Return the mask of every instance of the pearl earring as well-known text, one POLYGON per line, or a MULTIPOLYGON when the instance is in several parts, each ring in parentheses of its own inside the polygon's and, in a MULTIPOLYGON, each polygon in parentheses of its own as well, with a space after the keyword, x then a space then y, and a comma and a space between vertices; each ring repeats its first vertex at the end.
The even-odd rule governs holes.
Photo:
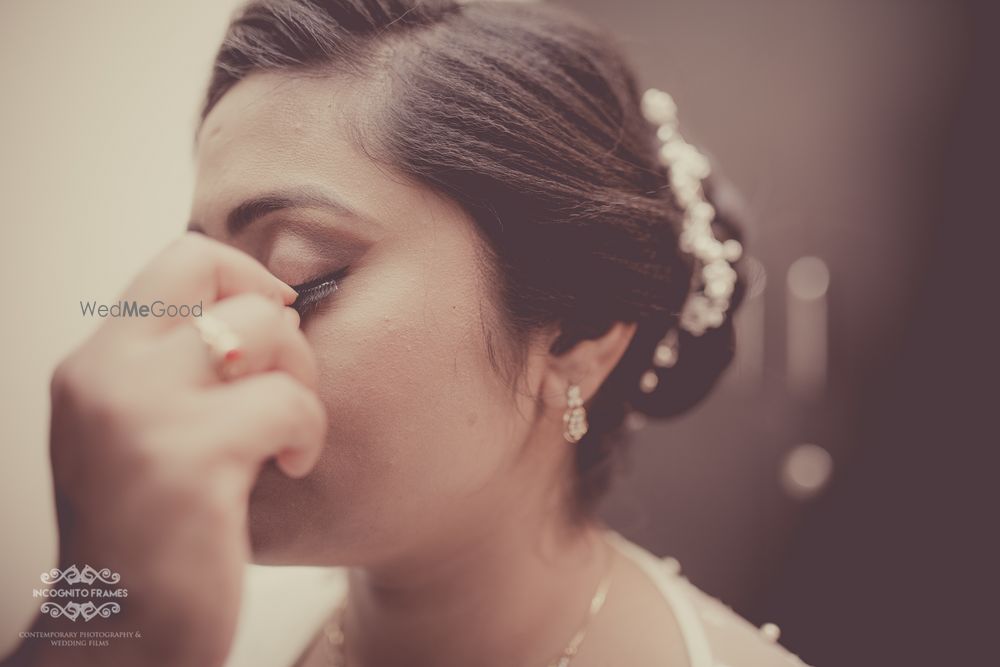
POLYGON ((586 417, 586 411, 584 407, 579 385, 570 384, 567 390, 567 408, 563 416, 564 426, 565 424, 563 436, 565 440, 570 443, 575 443, 580 441, 586 433, 588 429, 586 417))

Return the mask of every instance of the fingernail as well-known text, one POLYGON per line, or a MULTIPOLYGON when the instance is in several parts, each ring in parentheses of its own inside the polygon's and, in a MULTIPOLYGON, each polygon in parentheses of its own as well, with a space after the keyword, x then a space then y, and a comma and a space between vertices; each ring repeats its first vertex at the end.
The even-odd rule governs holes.
POLYGON ((294 479, 302 478, 310 472, 311 468, 308 463, 308 459, 300 452, 296 450, 287 450, 278 454, 276 458, 276 463, 279 469, 286 475, 294 479))
POLYGON ((284 305, 288 305, 295 301, 299 294, 290 286, 285 283, 278 280, 280 287, 277 296, 278 300, 284 305))

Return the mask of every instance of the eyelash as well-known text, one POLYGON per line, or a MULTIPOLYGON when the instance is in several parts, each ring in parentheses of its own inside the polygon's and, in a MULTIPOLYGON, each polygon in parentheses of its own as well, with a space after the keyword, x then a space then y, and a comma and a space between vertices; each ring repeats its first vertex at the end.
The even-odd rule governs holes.
POLYGON ((310 313, 324 300, 339 289, 339 281, 348 272, 346 267, 292 287, 298 294, 297 298, 291 305, 303 318, 310 313))

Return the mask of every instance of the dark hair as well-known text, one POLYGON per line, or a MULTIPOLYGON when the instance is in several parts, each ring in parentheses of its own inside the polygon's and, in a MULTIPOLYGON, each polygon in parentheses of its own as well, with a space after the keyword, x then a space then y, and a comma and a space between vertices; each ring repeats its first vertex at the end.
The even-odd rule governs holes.
MULTIPOLYGON (((254 71, 278 71, 301 75, 346 74, 370 85, 373 100, 355 136, 369 154, 459 203, 474 220, 489 258, 487 266, 496 294, 498 339, 484 326, 494 368, 510 379, 522 368, 526 342, 533 333, 558 325, 560 333, 551 350, 556 355, 605 332, 617 321, 639 323, 631 345, 588 406, 589 431, 576 446, 575 510, 587 517, 610 483, 616 451, 625 443, 624 417, 631 408, 653 417, 670 417, 691 408, 706 395, 734 356, 732 314, 744 296, 745 280, 738 281, 726 322, 696 338, 681 331, 677 365, 657 370, 660 382, 650 395, 639 391, 639 378, 650 366, 655 345, 669 328, 675 327, 692 279, 692 258, 677 247, 681 212, 670 191, 666 170, 658 164, 655 128, 642 117, 636 77, 611 36, 570 11, 540 3, 436 0, 254 0, 235 15, 216 58, 202 119, 234 84, 254 71)), ((717 237, 742 239, 737 226, 722 212, 715 220, 717 237)), ((715 204, 710 185, 706 183, 707 198, 715 204)))

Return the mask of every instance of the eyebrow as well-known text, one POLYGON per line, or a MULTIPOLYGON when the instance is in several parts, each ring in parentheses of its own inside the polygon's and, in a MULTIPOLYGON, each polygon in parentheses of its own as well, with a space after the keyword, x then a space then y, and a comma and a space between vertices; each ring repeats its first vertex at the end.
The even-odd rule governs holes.
MULTIPOLYGON (((264 193, 245 200, 231 210, 226 217, 226 231, 231 236, 237 235, 253 223, 266 215, 282 210, 303 208, 327 210, 342 216, 349 217, 377 227, 376 221, 349 206, 334 194, 312 186, 299 186, 294 188, 264 193)), ((194 231, 202 231, 201 225, 192 220, 187 229, 194 231)))

